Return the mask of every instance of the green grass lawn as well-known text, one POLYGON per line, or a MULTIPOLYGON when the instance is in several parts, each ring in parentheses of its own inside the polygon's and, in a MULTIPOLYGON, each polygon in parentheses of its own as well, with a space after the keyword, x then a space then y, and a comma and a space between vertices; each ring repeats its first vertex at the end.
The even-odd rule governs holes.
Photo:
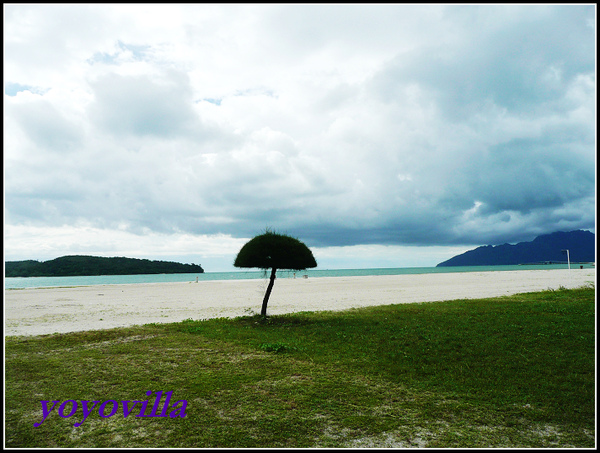
MULTIPOLYGON (((379 306, 338 312, 309 312, 263 318, 256 316, 175 323, 33 337, 7 337, 5 343, 5 447, 339 447, 595 447, 595 288, 522 294, 503 298, 379 306), (136 418, 137 409, 124 418, 120 400, 155 400, 146 391, 173 391, 172 402, 186 400, 186 417, 136 418), (56 412, 64 400, 119 401, 119 409, 114 416, 102 418, 96 408, 79 427, 72 426, 83 419, 81 404, 73 417, 63 418, 56 412), (60 401, 39 428, 33 425, 43 420, 41 400, 60 401)), ((67 416, 73 403, 67 403, 62 414, 67 416)))

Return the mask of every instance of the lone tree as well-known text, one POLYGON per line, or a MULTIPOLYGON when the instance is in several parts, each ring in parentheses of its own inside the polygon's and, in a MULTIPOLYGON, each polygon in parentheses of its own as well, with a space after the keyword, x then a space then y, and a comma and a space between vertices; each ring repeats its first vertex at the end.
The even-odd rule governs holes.
POLYGON ((261 316, 266 317, 266 311, 268 302, 274 283, 276 276, 276 270, 280 269, 299 270, 316 267, 317 264, 313 255, 309 248, 302 242, 292 237, 267 230, 264 234, 258 235, 245 244, 239 252, 234 262, 234 267, 249 268, 272 269, 269 283, 262 304, 261 316))

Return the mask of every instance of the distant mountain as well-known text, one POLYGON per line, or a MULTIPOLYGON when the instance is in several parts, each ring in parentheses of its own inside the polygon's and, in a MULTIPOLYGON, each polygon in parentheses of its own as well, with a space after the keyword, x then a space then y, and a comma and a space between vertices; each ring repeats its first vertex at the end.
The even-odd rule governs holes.
POLYGON ((595 262, 595 235, 589 231, 577 230, 569 232, 558 232, 540 236, 529 242, 523 242, 513 245, 507 244, 492 246, 493 245, 482 246, 454 257, 437 265, 438 267, 451 266, 503 265, 533 264, 544 263, 567 263, 567 256, 561 250, 569 250, 570 262, 595 262))
POLYGON ((166 261, 153 261, 145 259, 140 259, 120 257, 107 258, 90 256, 73 255, 66 256, 43 262, 31 260, 21 261, 5 261, 5 277, 32 277, 65 276, 117 275, 156 274, 191 273, 203 273, 204 269, 200 265, 192 264, 184 264, 166 261))

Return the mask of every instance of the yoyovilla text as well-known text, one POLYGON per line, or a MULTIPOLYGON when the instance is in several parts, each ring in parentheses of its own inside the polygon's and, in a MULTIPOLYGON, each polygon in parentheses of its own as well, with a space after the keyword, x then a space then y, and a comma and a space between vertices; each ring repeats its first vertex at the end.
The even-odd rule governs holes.
MULTIPOLYGON (((76 415, 80 404, 82 409, 82 420, 72 426, 80 427, 90 414, 96 409, 100 417, 105 418, 111 417, 118 413, 121 402, 122 413, 125 418, 132 414, 137 417, 158 417, 183 418, 187 416, 185 412, 187 405, 187 400, 179 400, 169 407, 173 392, 169 391, 164 392, 166 397, 161 409, 160 404, 163 392, 158 390, 155 394, 155 399, 151 411, 147 414, 149 400, 144 401, 134 400, 135 401, 125 400, 120 401, 114 400, 108 400, 103 402, 83 400, 79 402, 75 400, 70 399, 63 402, 59 400, 54 401, 42 400, 41 403, 43 415, 42 421, 38 423, 34 423, 34 427, 40 427, 56 406, 58 415, 63 418, 69 418, 76 415), (51 407, 48 403, 53 403, 51 407)), ((153 392, 148 390, 146 394, 149 398, 153 392)))

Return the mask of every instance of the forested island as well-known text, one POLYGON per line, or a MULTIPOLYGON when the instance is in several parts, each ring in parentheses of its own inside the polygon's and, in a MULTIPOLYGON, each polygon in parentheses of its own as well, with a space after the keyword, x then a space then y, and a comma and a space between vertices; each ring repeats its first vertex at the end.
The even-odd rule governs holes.
POLYGON ((175 262, 119 257, 102 257, 79 255, 70 255, 43 262, 33 260, 17 261, 5 261, 5 277, 42 277, 75 276, 116 275, 159 274, 190 273, 204 273, 204 269, 200 265, 194 264, 184 264, 175 262))
POLYGON ((536 237, 533 241, 514 244, 490 245, 482 246, 459 255, 437 265, 438 267, 449 266, 507 265, 532 264, 566 264, 568 260, 580 263, 595 262, 595 235, 589 231, 581 230, 566 232, 557 232, 536 237), (569 258, 565 253, 569 249, 569 258))

